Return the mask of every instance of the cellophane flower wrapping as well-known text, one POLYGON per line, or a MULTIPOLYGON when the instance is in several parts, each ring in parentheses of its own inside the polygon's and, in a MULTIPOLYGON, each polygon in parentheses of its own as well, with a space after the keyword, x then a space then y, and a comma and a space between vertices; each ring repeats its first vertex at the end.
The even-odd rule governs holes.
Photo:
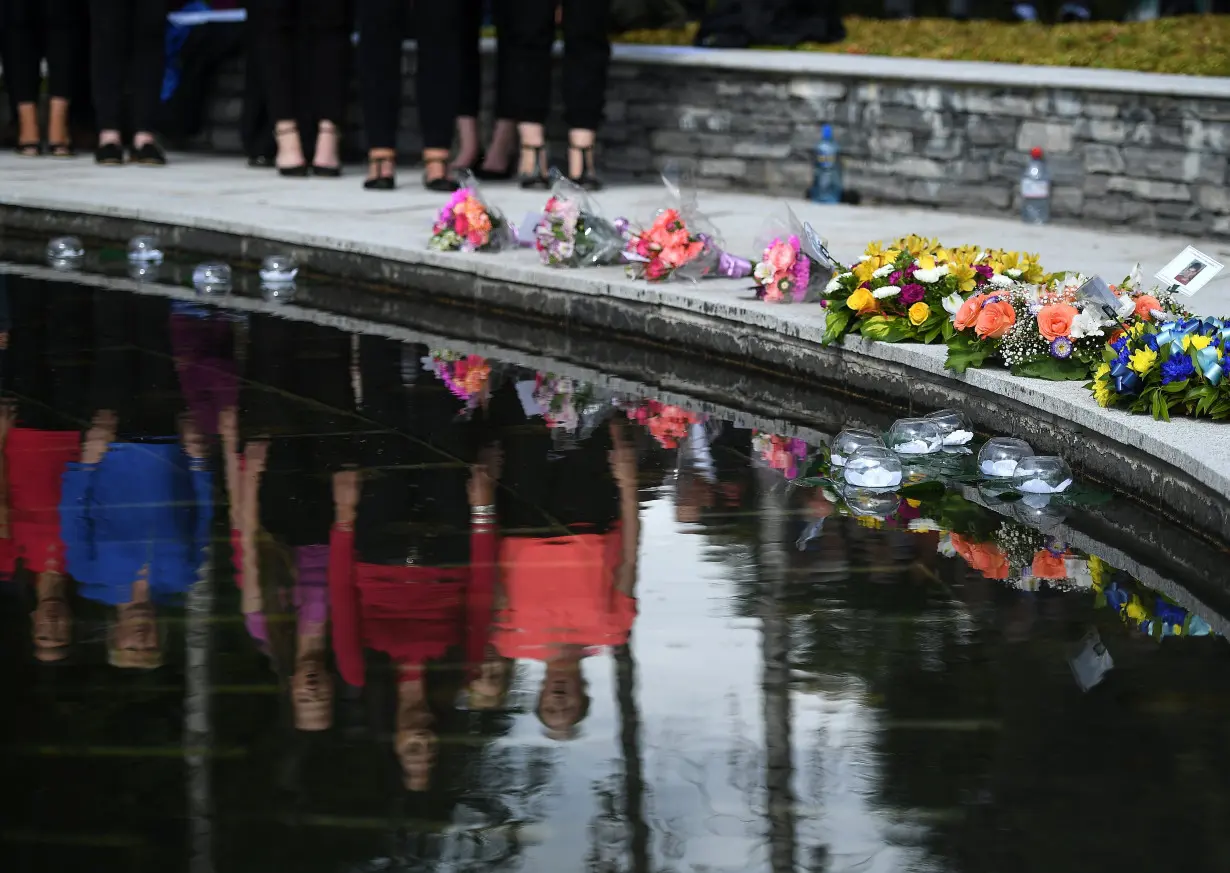
POLYGON ((755 247, 761 258, 754 266, 752 275, 756 283, 756 295, 758 299, 776 303, 798 303, 815 302, 821 299, 824 289, 836 271, 836 265, 813 230, 798 219, 789 207, 785 206, 767 218, 757 237, 755 247))
POLYGON ((440 211, 433 226, 429 247, 435 251, 496 252, 515 245, 514 235, 504 215, 485 198, 475 178, 468 172, 463 172, 458 180, 462 186, 450 195, 448 202, 440 211))
POLYGON ((433 349, 421 362, 424 370, 433 373, 462 404, 464 413, 468 415, 479 405, 488 390, 492 373, 492 366, 487 359, 479 355, 459 353, 451 350, 433 349))
POLYGON ((626 271, 630 278, 657 281, 680 279, 695 281, 709 277, 741 278, 750 274, 750 262, 726 252, 721 238, 713 224, 699 211, 694 187, 688 173, 672 167, 663 172, 663 181, 667 191, 668 206, 659 211, 652 222, 627 233, 623 256, 627 264, 626 271))
POLYGON ((609 265, 620 261, 624 245, 624 236, 613 222, 603 217, 594 200, 585 191, 565 177, 556 173, 551 196, 535 229, 535 246, 544 265, 560 267, 578 267, 609 265))

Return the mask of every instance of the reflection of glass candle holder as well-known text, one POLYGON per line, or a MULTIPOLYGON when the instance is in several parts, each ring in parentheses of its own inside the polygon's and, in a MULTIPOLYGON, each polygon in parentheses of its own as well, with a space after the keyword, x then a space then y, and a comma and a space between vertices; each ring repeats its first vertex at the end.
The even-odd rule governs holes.
POLYGON ((1018 520, 1045 533, 1062 523, 1066 518, 1068 510, 1065 505, 1052 503, 1050 494, 1024 494, 1021 500, 1017 501, 1014 507, 1014 514, 1018 520))
POLYGON ((1062 458, 1051 456, 1023 457, 1019 462, 1013 475, 1013 488, 1026 495, 1048 495, 1064 492, 1072 483, 1072 473, 1070 467, 1062 458))
POLYGON ((943 447, 943 438, 939 427, 935 422, 920 418, 906 418, 895 421, 888 434, 887 443, 889 448, 901 455, 924 455, 939 452, 943 447))
POLYGON ((836 467, 844 466, 848 458, 860 449, 868 446, 884 448, 884 442, 880 436, 870 431, 858 429, 844 429, 836 435, 833 444, 830 459, 832 465, 836 467))
POLYGON ((130 261, 128 264, 128 274, 130 278, 139 282, 153 282, 158 279, 161 268, 161 263, 154 261, 130 261))
POLYGON ((1021 459, 1034 456, 1033 450, 1025 441, 1015 438, 998 437, 988 440, 982 447, 978 456, 979 471, 986 477, 1007 479, 1012 478, 1021 459))
POLYGON ((163 259, 163 254, 159 247, 158 241, 155 237, 147 235, 138 235, 130 239, 127 250, 127 257, 130 262, 149 263, 160 263, 163 259))
POLYGON ((268 256, 263 259, 259 273, 262 282, 280 284, 291 283, 296 279, 299 267, 293 256, 282 254, 268 256))
POLYGON ((265 300, 272 302, 287 302, 295 297, 297 290, 296 284, 292 281, 288 282, 262 282, 261 287, 262 295, 265 300))
POLYGON ((851 513, 856 516, 884 518, 896 511, 900 505, 901 498, 899 494, 892 490, 855 487, 847 487, 844 492, 844 496, 851 513))
POLYGON ((973 438, 974 434, 968 418, 962 412, 951 409, 945 409, 927 414, 924 418, 935 423, 939 429, 945 450, 967 445, 973 438))
POLYGON ((843 471, 843 476, 846 483, 857 488, 891 489, 900 486, 903 474, 901 461, 895 453, 881 446, 865 446, 847 458, 843 471))
POLYGON ((63 236, 50 239, 45 251, 45 256, 49 265, 56 269, 67 270, 76 268, 84 256, 84 247, 80 239, 74 236, 63 236))
POLYGON ((225 293, 231 291, 232 271, 229 265, 221 262, 205 262, 195 266, 193 274, 193 285, 196 290, 204 294, 225 293))

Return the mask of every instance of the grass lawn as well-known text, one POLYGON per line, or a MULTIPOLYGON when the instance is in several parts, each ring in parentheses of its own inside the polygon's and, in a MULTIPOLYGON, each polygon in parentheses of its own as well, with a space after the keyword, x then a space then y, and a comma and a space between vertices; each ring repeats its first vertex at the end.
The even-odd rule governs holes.
MULTIPOLYGON (((1061 25, 1018 24, 994 21, 958 22, 946 19, 919 19, 904 21, 846 18, 847 40, 837 44, 802 44, 798 50, 864 55, 1118 69, 1211 76, 1230 76, 1230 16, 1188 16, 1141 22, 1101 22, 1061 25)), ((696 28, 695 24, 682 29, 633 31, 617 37, 616 42, 691 46, 696 28)))

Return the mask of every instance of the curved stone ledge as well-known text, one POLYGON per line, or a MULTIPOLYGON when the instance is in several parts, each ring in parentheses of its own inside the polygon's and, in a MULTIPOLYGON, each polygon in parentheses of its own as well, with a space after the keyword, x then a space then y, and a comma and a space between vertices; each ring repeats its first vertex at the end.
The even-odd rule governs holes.
POLYGON ((49 199, 40 204, 0 207, 0 226, 122 239, 138 229, 157 230, 169 247, 251 261, 273 250, 294 249, 306 263, 328 275, 387 283, 390 293, 414 289, 491 314, 511 314, 560 326, 625 336, 734 363, 913 408, 963 407, 982 431, 1019 433, 1042 451, 1063 454, 1081 473, 1146 498, 1159 512, 1222 540, 1230 535, 1230 445, 1224 425, 1184 420, 1168 423, 1098 408, 1080 384, 1018 379, 999 370, 972 370, 960 378, 943 370, 943 346, 891 345, 852 339, 839 349, 820 346, 824 317, 820 307, 776 306, 755 301, 745 283, 720 280, 694 287, 683 285, 652 286, 625 280, 617 267, 566 272, 541 267, 532 253, 520 251, 495 255, 439 253, 425 249, 425 232, 406 233, 406 245, 372 244, 338 229, 336 236, 307 229, 320 223, 319 214, 262 226, 210 214, 209 203, 181 203, 155 209, 74 205, 72 212, 49 199))

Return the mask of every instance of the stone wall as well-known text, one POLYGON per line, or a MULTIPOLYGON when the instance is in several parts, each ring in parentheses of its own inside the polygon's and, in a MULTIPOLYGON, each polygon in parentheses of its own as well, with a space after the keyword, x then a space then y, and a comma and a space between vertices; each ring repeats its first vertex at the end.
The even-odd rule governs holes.
MULTIPOLYGON (((1230 134, 1230 81, 1103 71, 1029 68, 778 52, 720 52, 710 64, 702 51, 618 47, 612 68, 599 161, 608 177, 649 179, 668 159, 693 159, 702 186, 802 196, 812 177, 811 153, 823 123, 831 123, 844 155, 846 187, 858 193, 863 203, 896 204, 987 214, 1014 213, 1018 208, 1018 180, 1032 146, 1045 149, 1053 178, 1053 218, 1097 226, 1125 226, 1199 237, 1230 237, 1230 190, 1226 189, 1230 134), (755 56, 771 55, 759 68, 755 56)), ((230 151, 238 147, 239 72, 226 75, 203 143, 230 151)), ((413 104, 413 51, 406 54, 406 98, 401 147, 409 155, 419 148, 413 104)), ((557 123, 550 132, 556 160, 563 160, 564 132, 557 123)), ((350 144, 362 148, 356 107, 350 144)))

